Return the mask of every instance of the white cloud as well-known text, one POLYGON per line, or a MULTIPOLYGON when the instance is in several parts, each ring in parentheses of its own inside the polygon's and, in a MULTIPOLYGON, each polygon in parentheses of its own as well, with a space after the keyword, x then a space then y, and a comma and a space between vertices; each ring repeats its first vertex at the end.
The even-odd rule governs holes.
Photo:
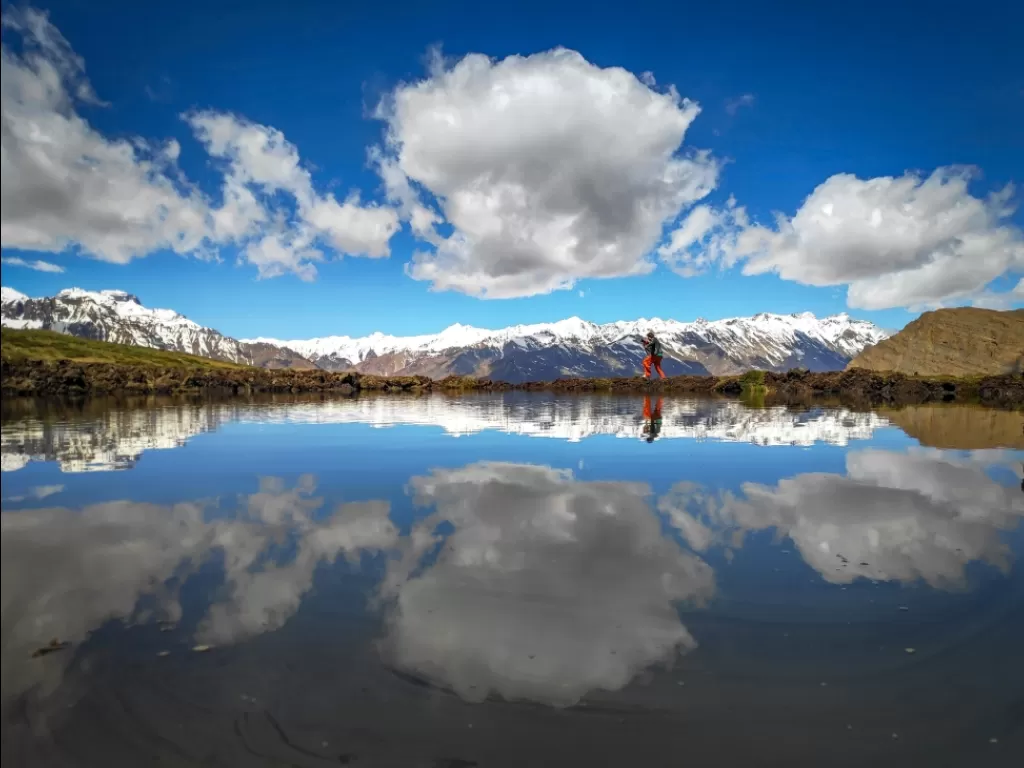
MULTIPOLYGON (((777 213, 774 228, 750 223, 742 206, 723 211, 707 238, 703 256, 682 255, 683 267, 691 263, 698 272, 714 261, 728 267, 740 262, 746 275, 776 272, 781 278, 815 286, 847 285, 847 304, 862 309, 901 307, 922 308, 955 302, 1003 300, 1003 294, 994 294, 985 287, 1007 273, 1024 271, 1024 232, 1005 220, 1012 214, 1012 185, 983 199, 972 195, 968 188, 973 173, 969 168, 940 168, 925 179, 914 173, 863 180, 849 174, 834 175, 815 189, 792 218, 777 213)), ((697 227, 688 221, 672 237, 673 242, 693 243, 689 233, 697 227)), ((674 251, 662 255, 672 266, 679 266, 680 255, 674 251)))
POLYGON ((314 190, 310 173, 302 167, 298 151, 278 130, 229 114, 206 111, 189 113, 184 117, 211 156, 229 162, 224 184, 225 208, 214 217, 220 232, 246 234, 259 229, 269 220, 276 222, 274 229, 248 245, 243 252, 246 260, 255 265, 261 277, 274 277, 291 271, 304 280, 316 279, 317 271, 314 262, 323 261, 324 253, 314 246, 321 237, 340 253, 378 258, 390 255, 389 240, 399 227, 398 215, 394 209, 374 205, 362 206, 356 194, 340 203, 331 195, 320 196, 314 190), (284 191, 294 200, 295 215, 291 218, 280 208, 270 214, 253 191, 265 196, 284 191))
POLYGON ((635 482, 578 482, 570 471, 526 464, 480 463, 413 478, 410 482, 417 503, 437 508, 413 528, 402 557, 391 562, 381 590, 391 606, 383 652, 390 663, 452 689, 468 700, 481 701, 489 694, 568 706, 593 689, 618 690, 656 662, 668 663, 697 644, 680 621, 675 601, 709 599, 715 590, 711 567, 662 535, 660 522, 649 505, 649 487, 635 482), (454 528, 449 536, 435 532, 442 520, 454 528), (423 566, 423 556, 437 549, 437 559, 423 566))
POLYGON ((264 278, 292 272, 305 280, 316 277, 315 261, 325 256, 315 245, 319 239, 339 253, 380 257, 389 255, 388 241, 398 227, 398 215, 393 209, 361 204, 355 193, 339 204, 332 195, 318 196, 294 146, 278 130, 231 115, 202 111, 185 116, 212 156, 229 161, 222 187, 223 203, 218 208, 185 178, 176 164, 183 148, 174 139, 155 146, 142 139, 110 140, 94 130, 76 110, 77 103, 101 105, 85 75, 84 63, 43 12, 15 9, 4 12, 3 26, 21 36, 24 51, 16 53, 5 44, 2 51, 2 198, 0 208, 3 247, 55 253, 75 249, 100 260, 122 264, 162 249, 203 258, 216 257, 217 247, 236 244, 264 278), (294 216, 274 195, 281 191, 294 198, 294 216))
POLYGON ((322 252, 310 246, 311 240, 307 233, 290 233, 279 233, 267 234, 260 239, 250 242, 244 250, 245 260, 257 267, 260 278, 273 278, 291 272, 307 283, 318 277, 315 262, 324 260, 322 252))
POLYGON ((2 24, 21 35, 25 47, 21 56, 3 46, 0 93, 3 118, 0 207, 0 227, 3 247, 56 253, 75 245, 100 260, 122 263, 163 247, 183 254, 198 248, 205 235, 205 204, 195 190, 178 187, 165 172, 168 159, 163 153, 151 151, 144 142, 110 141, 95 131, 74 110, 75 101, 98 102, 84 73, 84 64, 45 15, 33 10, 7 9, 2 24))
POLYGON ((752 106, 755 102, 755 95, 750 93, 745 93, 738 97, 726 101, 725 108, 726 112, 730 115, 734 115, 738 112, 740 108, 752 106))
POLYGON ((308 203, 312 195, 312 186, 309 173, 301 167, 297 149, 287 141, 281 132, 271 127, 254 124, 232 115, 214 112, 197 112, 183 116, 212 157, 227 159, 231 165, 230 177, 244 184, 253 184, 270 192, 283 190, 302 198, 302 202, 308 203))
POLYGON ((305 213, 306 221, 316 230, 325 236, 338 252, 375 258, 390 256, 389 241, 398 228, 399 222, 396 212, 389 208, 374 206, 365 207, 360 205, 358 196, 352 195, 343 203, 338 203, 333 196, 329 195, 315 201, 305 213))
POLYGON ((27 260, 17 257, 3 257, 1 262, 10 266, 22 267, 42 272, 55 273, 62 273, 66 270, 62 266, 41 260, 27 260))
POLYGON ((1024 306, 1024 278, 1021 278, 1010 291, 996 291, 989 289, 982 291, 973 298, 973 304, 978 307, 1002 310, 1024 306))
POLYGON ((721 236, 717 233, 727 220, 726 214, 702 203, 693 208, 676 229, 672 231, 667 242, 658 249, 659 256, 673 271, 685 277, 690 277, 702 273, 723 256, 721 236))
POLYGON ((449 66, 436 59, 428 79, 398 87, 377 113, 388 125, 386 149, 374 155, 391 198, 398 201, 415 234, 433 248, 416 254, 407 272, 415 279, 429 281, 436 290, 452 290, 483 298, 527 296, 570 288, 578 278, 604 278, 646 273, 654 267, 647 257, 662 236, 663 225, 716 186, 718 166, 705 152, 679 153, 681 141, 700 108, 671 89, 660 92, 622 68, 598 68, 573 51, 558 49, 529 56, 511 56, 498 62, 474 53, 449 66), (444 237, 436 231, 441 217, 423 202, 425 196, 436 201, 453 233, 444 237))

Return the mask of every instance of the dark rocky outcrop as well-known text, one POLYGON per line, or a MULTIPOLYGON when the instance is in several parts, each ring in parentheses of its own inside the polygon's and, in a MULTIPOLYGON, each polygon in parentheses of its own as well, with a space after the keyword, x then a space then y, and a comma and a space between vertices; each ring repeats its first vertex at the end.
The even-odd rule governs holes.
POLYGON ((649 382, 641 378, 564 378, 546 382, 511 383, 464 376, 450 376, 436 381, 425 376, 380 376, 312 370, 273 370, 249 368, 191 368, 63 361, 4 360, 0 372, 0 388, 5 395, 54 396, 105 394, 168 394, 183 393, 332 392, 350 395, 357 392, 439 392, 536 391, 695 394, 758 397, 766 402, 795 403, 826 397, 852 403, 884 405, 954 402, 978 402, 1005 407, 1024 406, 1024 378, 1019 374, 969 378, 928 378, 856 369, 839 372, 814 373, 798 369, 785 373, 749 372, 741 376, 677 376, 649 382))

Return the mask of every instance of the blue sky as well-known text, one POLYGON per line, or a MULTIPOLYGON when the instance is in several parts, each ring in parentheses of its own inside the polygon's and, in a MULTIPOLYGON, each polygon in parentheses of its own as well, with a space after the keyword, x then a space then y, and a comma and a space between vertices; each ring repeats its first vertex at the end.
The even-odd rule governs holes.
MULTIPOLYGON (((151 307, 170 307, 232 336, 296 338, 333 334, 434 332, 454 322, 493 327, 578 316, 598 322, 647 316, 709 319, 760 312, 848 313, 898 328, 924 307, 942 305, 1024 306, 1024 250, 1019 190, 988 198, 1024 176, 1024 75, 1015 46, 1024 18, 1020 4, 975 2, 969 11, 921 3, 813 4, 594 4, 585 12, 557 3, 492 4, 184 2, 166 5, 114 1, 37 3, 70 47, 42 46, 51 65, 80 56, 85 70, 65 76, 68 94, 87 82, 95 96, 69 106, 92 128, 90 142, 144 139, 151 144, 126 166, 122 157, 95 162, 101 175, 110 163, 127 198, 102 201, 103 187, 63 184, 60 200, 32 177, 40 148, 21 132, 25 163, 4 173, 3 284, 35 296, 68 287, 128 289, 151 307), (225 178, 245 184, 259 172, 234 153, 257 130, 282 132, 306 171, 287 166, 288 180, 252 186, 265 217, 242 237, 219 234, 185 216, 157 232, 138 222, 154 189, 206 217, 223 205, 225 178), (616 66, 641 79, 612 92, 607 108, 571 98, 593 83, 598 94, 616 66), (173 139, 180 150, 136 191, 127 191, 133 168, 173 139), (479 93, 521 92, 533 82, 555 89, 557 98, 516 102, 504 113, 479 93), (380 147, 410 195, 385 184, 373 148, 380 147), (438 217, 429 237, 413 231, 409 212, 418 207, 438 217), (695 181, 666 190, 664 180, 678 158, 693 160, 682 172, 695 181), (458 78, 463 57, 474 52, 492 57, 469 78, 458 78), (438 133, 438 114, 487 131, 438 133), (270 232, 281 232, 285 249, 256 248, 270 232), (8 259, 57 265, 62 273, 36 271, 8 259), (581 54, 579 61, 545 55, 559 45, 581 54), (351 190, 360 191, 359 211, 341 210, 351 190), (400 100, 426 81, 430 98, 400 100), (677 153, 658 153, 685 126, 677 153), (429 51, 439 44, 446 60, 431 65, 429 51), (526 57, 520 66, 502 65, 512 55, 526 57), (374 250, 376 258, 339 253, 374 250), (384 143, 388 129, 401 145, 384 143), (416 268, 414 250, 428 255, 416 268)), ((32 26, 4 29, 4 116, 25 125, 64 106, 6 83, 15 64, 31 77, 32 26)), ((4 3, 5 20, 24 5, 4 3)))

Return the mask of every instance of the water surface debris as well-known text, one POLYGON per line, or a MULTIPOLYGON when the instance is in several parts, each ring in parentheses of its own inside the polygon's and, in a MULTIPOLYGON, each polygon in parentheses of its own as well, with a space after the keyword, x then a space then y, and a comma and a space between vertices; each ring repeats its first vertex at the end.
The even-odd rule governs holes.
POLYGON ((53 638, 47 646, 44 646, 37 649, 32 653, 32 658, 36 658, 47 655, 51 653, 63 650, 70 647, 72 643, 65 641, 60 641, 56 638, 53 638))

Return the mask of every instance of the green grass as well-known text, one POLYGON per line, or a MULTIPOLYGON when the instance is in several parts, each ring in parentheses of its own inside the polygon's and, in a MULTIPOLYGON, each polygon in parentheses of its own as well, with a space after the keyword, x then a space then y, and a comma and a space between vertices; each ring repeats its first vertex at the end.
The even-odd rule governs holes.
POLYGON ((248 366, 214 360, 182 353, 158 350, 142 347, 90 340, 49 331, 35 330, 17 330, 4 328, 0 334, 0 354, 5 361, 12 363, 31 361, 48 361, 53 362, 65 360, 83 363, 107 363, 154 367, 168 367, 218 369, 242 369, 248 366))
POLYGON ((740 381, 741 385, 745 387, 765 386, 766 375, 765 371, 757 370, 751 370, 746 372, 741 376, 740 381))
POLYGON ((749 405, 758 407, 764 405, 764 398, 768 393, 768 388, 765 383, 766 379, 766 372, 759 370, 751 370, 744 373, 740 378, 740 383, 742 388, 742 392, 741 396, 749 405))

